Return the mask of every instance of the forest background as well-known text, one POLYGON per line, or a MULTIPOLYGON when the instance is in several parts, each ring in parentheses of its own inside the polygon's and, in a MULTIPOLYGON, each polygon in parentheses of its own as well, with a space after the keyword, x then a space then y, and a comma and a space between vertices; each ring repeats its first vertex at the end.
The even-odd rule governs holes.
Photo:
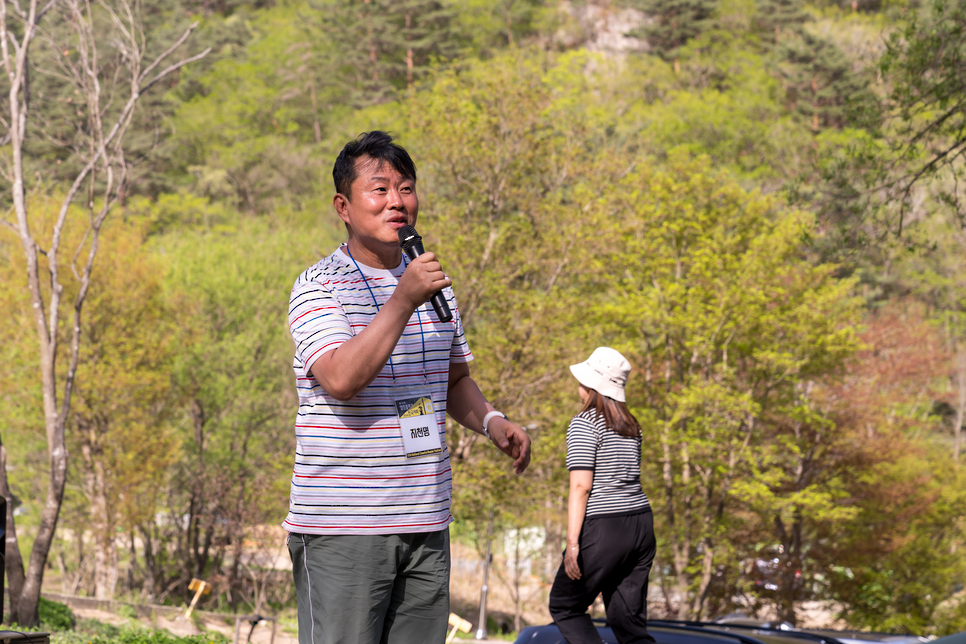
MULTIPOLYGON (((242 552, 285 516, 294 442, 295 395, 285 314, 290 285, 302 270, 331 252, 344 236, 332 208, 331 163, 344 142, 376 127, 394 133, 416 159, 422 203, 419 230, 453 279, 481 385, 497 407, 531 430, 535 455, 528 474, 518 478, 474 433, 449 425, 456 539, 482 551, 491 519, 498 535, 540 530, 535 576, 545 584, 558 563, 566 517, 565 431, 577 398, 567 367, 605 343, 624 352, 635 366, 627 396, 643 427, 642 483, 654 506, 659 548, 650 582, 661 590, 650 615, 692 618, 769 610, 795 623, 805 601, 824 601, 851 626, 937 635, 966 629, 966 482, 961 453, 966 397, 966 210, 961 203, 966 93, 966 5, 962 1, 626 0, 276 0, 54 1, 38 19, 11 0, 3 17, 12 43, 37 24, 24 79, 11 74, 16 47, 5 53, 5 89, 30 89, 22 137, 4 137, 4 217, 0 231, 0 483, 8 500, 8 581, 21 624, 33 621, 44 570, 55 570, 72 593, 180 603, 193 576, 214 581, 212 605, 228 611, 293 602, 289 583, 242 552), (120 136, 100 153, 105 122, 124 115, 124 81, 135 50, 157 56, 184 33, 173 71, 137 99, 120 136), (35 302, 48 306, 55 294, 73 307, 39 332, 35 302), (23 238, 24 221, 40 241, 55 233, 63 254, 23 238), (51 337, 62 339, 59 357, 42 354, 51 337), (71 389, 49 408, 50 392, 69 381, 71 389), (37 269, 36 293, 24 277, 37 269)), ((525 597, 518 567, 501 577, 516 596, 518 628, 525 597)), ((2 126, 13 132, 12 106, 28 94, 6 91, 2 126)))

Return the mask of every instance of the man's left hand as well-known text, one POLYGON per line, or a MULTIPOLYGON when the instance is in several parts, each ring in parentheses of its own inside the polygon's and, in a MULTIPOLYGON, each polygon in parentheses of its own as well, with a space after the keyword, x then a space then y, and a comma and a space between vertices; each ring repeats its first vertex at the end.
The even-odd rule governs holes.
POLYGON ((517 474, 522 474, 528 467, 531 455, 531 443, 530 438, 520 426, 504 418, 496 417, 489 422, 488 429, 491 439, 501 451, 514 459, 513 468, 517 474))

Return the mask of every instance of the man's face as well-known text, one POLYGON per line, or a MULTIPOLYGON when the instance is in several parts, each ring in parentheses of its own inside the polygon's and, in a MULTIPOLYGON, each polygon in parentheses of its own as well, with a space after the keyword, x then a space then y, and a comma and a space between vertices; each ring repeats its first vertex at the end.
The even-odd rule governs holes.
POLYGON ((374 253, 386 252, 391 245, 393 253, 399 249, 398 230, 406 225, 415 225, 419 204, 414 180, 403 177, 391 164, 365 156, 356 160, 356 178, 351 185, 351 195, 336 194, 334 204, 340 217, 349 226, 351 237, 374 253))

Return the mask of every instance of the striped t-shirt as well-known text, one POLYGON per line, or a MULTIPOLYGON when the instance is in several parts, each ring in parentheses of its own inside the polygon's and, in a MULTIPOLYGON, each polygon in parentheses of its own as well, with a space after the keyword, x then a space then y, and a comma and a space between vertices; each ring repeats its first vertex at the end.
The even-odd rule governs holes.
POLYGON ((445 420, 450 363, 473 360, 462 329, 458 308, 451 288, 443 289, 454 319, 447 323, 441 323, 428 302, 415 311, 386 365, 369 386, 350 401, 340 401, 328 395, 309 370, 318 357, 334 349, 364 329, 378 312, 373 297, 381 308, 390 297, 405 267, 405 260, 392 272, 355 264, 341 248, 300 275, 291 293, 289 323, 295 346, 294 368, 300 403, 296 423, 296 455, 291 490, 290 511, 282 526, 290 532, 314 534, 383 534, 440 531, 450 523, 452 476, 445 438, 445 420), (406 458, 394 401, 403 387, 432 393, 442 453, 413 458, 406 458))
POLYGON ((640 476, 641 437, 624 437, 608 429, 602 416, 598 417, 592 409, 576 415, 571 421, 567 433, 567 452, 566 463, 568 470, 590 470, 594 472, 592 488, 588 500, 585 517, 623 516, 650 511, 649 502, 641 487, 640 476))

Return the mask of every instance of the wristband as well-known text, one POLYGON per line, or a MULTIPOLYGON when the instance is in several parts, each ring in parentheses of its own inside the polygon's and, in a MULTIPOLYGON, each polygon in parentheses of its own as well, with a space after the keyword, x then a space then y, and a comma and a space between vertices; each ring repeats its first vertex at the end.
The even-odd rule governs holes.
POLYGON ((507 419, 506 415, 499 411, 491 411, 484 416, 482 423, 482 430, 484 435, 489 439, 491 439, 488 429, 488 423, 491 418, 498 416, 507 419))

